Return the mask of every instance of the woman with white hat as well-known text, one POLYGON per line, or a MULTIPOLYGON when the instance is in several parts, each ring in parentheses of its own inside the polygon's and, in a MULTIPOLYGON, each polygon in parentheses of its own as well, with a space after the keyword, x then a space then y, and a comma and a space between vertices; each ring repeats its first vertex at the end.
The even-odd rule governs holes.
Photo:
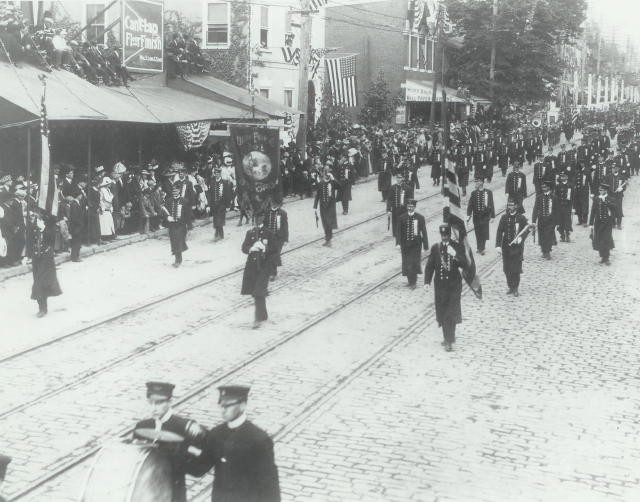
POLYGON ((100 231, 102 239, 113 239, 115 236, 115 227, 113 217, 113 194, 111 190, 111 187, 113 183, 112 179, 106 176, 101 181, 99 186, 100 196, 99 217, 100 227, 100 231))

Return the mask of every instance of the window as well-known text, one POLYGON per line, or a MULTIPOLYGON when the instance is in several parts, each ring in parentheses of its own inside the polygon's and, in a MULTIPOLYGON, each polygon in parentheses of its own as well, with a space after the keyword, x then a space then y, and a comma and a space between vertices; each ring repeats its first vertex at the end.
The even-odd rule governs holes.
POLYGON ((284 92, 284 105, 290 107, 294 106, 293 105, 293 90, 291 89, 285 89, 284 92))
POLYGON ((269 89, 260 89, 260 96, 266 99, 269 99, 269 89))
POLYGON ((262 48, 267 48, 268 46, 269 17, 269 6, 260 6, 260 44, 262 48))
POLYGON ((411 34, 409 37, 409 53, 408 64, 409 68, 419 70, 433 71, 434 61, 434 44, 433 40, 429 39, 423 34, 411 34))
POLYGON ((105 22, 104 9, 105 7, 103 3, 86 4, 86 21, 87 25, 86 36, 88 41, 96 40, 100 43, 104 43, 104 34, 105 22))
POLYGON ((206 41, 207 45, 228 45, 229 39, 229 7, 228 3, 218 3, 209 3, 207 13, 207 28, 206 41))

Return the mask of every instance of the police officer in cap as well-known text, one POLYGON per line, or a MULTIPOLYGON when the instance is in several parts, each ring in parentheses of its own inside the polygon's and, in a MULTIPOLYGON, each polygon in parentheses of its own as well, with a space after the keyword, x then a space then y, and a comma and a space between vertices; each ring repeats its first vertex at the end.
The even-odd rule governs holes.
POLYGON ((468 216, 473 217, 474 227, 477 245, 477 253, 484 255, 486 242, 489 238, 489 223, 495 216, 495 212, 492 191, 484 188, 483 178, 475 178, 476 189, 471 194, 468 204, 467 211, 468 216))
POLYGON ((190 464, 196 461, 201 452, 197 445, 202 442, 205 432, 196 422, 175 414, 171 407, 174 384, 163 382, 151 381, 146 383, 147 393, 147 399, 150 406, 151 417, 137 423, 133 433, 133 440, 139 440, 152 441, 159 445, 159 451, 168 457, 172 468, 172 502, 186 502, 186 496, 185 473, 190 473, 190 464), (173 434, 163 434, 164 431, 173 434))
POLYGON ((280 502, 280 492, 278 470, 274 460, 273 441, 267 433, 248 420, 246 411, 249 387, 236 385, 219 386, 220 395, 218 403, 221 409, 223 423, 211 429, 206 435, 203 442, 203 452, 196 468, 191 472, 195 475, 201 476, 214 467, 214 481, 212 491, 212 502, 280 502))
POLYGON ((438 325, 442 327, 444 340, 442 344, 448 352, 452 351, 452 344, 456 341, 455 337, 456 325, 462 321, 461 310, 462 277, 458 268, 464 263, 464 250, 459 244, 451 240, 451 227, 445 223, 439 226, 441 242, 432 246, 425 268, 425 288, 434 281, 435 306, 438 325))
POLYGON ((590 235, 593 249, 599 252, 601 258, 600 262, 610 266, 610 250, 615 247, 612 235, 613 227, 617 216, 616 209, 616 204, 609 197, 608 193, 610 189, 609 185, 605 183, 600 183, 598 197, 594 197, 589 220, 590 229, 591 229, 590 235))
POLYGON ((415 212, 417 202, 414 198, 407 201, 407 212, 400 216, 398 222, 398 228, 396 232, 396 245, 400 245, 402 261, 402 275, 407 277, 409 287, 415 289, 416 285, 417 275, 421 273, 421 251, 423 247, 425 251, 428 249, 428 240, 425 219, 423 216, 415 212))

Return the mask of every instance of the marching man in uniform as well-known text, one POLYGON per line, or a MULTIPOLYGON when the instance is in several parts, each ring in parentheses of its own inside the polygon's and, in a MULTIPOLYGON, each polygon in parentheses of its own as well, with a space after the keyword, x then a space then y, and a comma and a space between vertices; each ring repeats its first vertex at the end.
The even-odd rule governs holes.
POLYGON ((560 173, 559 182, 555 189, 555 196, 558 202, 557 213, 557 218, 558 230, 560 233, 561 242, 571 242, 570 237, 572 230, 572 212, 574 195, 574 188, 568 182, 568 174, 564 171, 560 173))
POLYGON ((331 247, 331 242, 333 235, 333 230, 337 228, 336 201, 337 193, 339 189, 339 185, 335 180, 330 172, 330 167, 325 167, 322 181, 318 185, 313 207, 315 211, 317 224, 317 210, 320 205, 320 217, 325 235, 325 241, 324 246, 331 247))
POLYGON ((407 201, 413 198, 413 190, 407 186, 401 173, 396 175, 396 183, 391 188, 389 196, 387 200, 387 212, 390 216, 391 221, 390 224, 393 236, 397 239, 397 227, 399 218, 405 211, 407 201))
POLYGON ((417 203, 415 199, 411 199, 407 201, 407 212, 399 216, 396 243, 400 245, 402 260, 402 275, 407 277, 408 281, 408 286, 413 289, 416 287, 417 275, 421 274, 421 249, 428 250, 428 240, 425 219, 423 216, 415 212, 417 203))
POLYGON ((174 267, 179 267, 182 262, 182 253, 188 249, 186 242, 187 228, 191 220, 191 213, 192 201, 195 200, 195 192, 192 185, 186 179, 184 167, 181 163, 175 163, 168 173, 170 177, 162 210, 166 217, 172 253, 175 257, 174 267))
POLYGON ((484 255, 486 241, 489 239, 489 224, 491 219, 495 218, 495 213, 492 190, 483 189, 483 179, 478 177, 475 181, 476 185, 476 189, 472 192, 468 203, 467 212, 468 217, 473 215, 474 229, 477 245, 477 253, 484 255))
POLYGON ((151 408, 151 418, 138 422, 133 432, 133 439, 153 441, 159 445, 160 452, 168 456, 172 469, 172 502, 187 502, 186 493, 185 474, 190 472, 189 466, 201 453, 200 449, 194 446, 200 442, 204 436, 205 431, 194 421, 175 414, 171 407, 174 385, 168 382, 146 382, 147 392, 147 399, 151 408), (177 441, 163 441, 162 431, 167 431, 178 435, 177 441))
POLYGON ((503 267, 508 287, 507 295, 519 296, 519 292, 520 276, 522 272, 522 267, 524 248, 524 241, 529 233, 527 220, 525 216, 517 212, 517 204, 513 199, 509 199, 507 205, 507 212, 501 217, 496 234, 496 251, 502 255, 503 267))
POLYGON ((451 227, 445 223, 438 227, 442 242, 432 245, 425 269, 425 288, 430 284, 433 278, 434 286, 436 317, 438 325, 442 327, 444 340, 442 344, 447 352, 452 351, 452 344, 456 341, 455 337, 456 325, 462 321, 461 310, 462 277, 459 270, 459 266, 464 260, 464 251, 460 245, 451 240, 451 227))
POLYGON ((515 160, 513 166, 513 170, 507 176, 505 184, 505 192, 509 198, 514 199, 518 205, 518 209, 520 213, 524 213, 523 201, 527 196, 527 190, 526 177, 524 173, 520 172, 520 168, 522 164, 520 160, 515 160))
POLYGON ((601 183, 599 187, 599 194, 593 201, 589 223, 591 230, 592 247, 599 252, 601 259, 600 263, 609 264, 610 250, 614 248, 614 242, 612 236, 612 231, 616 215, 616 210, 615 203, 610 200, 608 195, 609 185, 605 183, 601 183))
POLYGON ((557 200, 551 190, 551 185, 549 181, 545 181, 542 185, 543 192, 536 197, 532 215, 532 224, 538 228, 539 243, 544 259, 551 260, 550 254, 552 247, 557 244, 555 233, 557 205, 557 200))
POLYGON ((214 175, 210 182, 208 197, 210 211, 213 217, 213 226, 215 231, 214 236, 214 242, 224 238, 224 227, 226 220, 226 207, 230 204, 233 197, 233 189, 232 182, 222 178, 222 169, 219 165, 214 168, 214 175))
POLYGON ((212 493, 212 502, 280 502, 280 492, 278 470, 274 460, 273 441, 266 432, 248 420, 246 411, 249 387, 234 385, 218 387, 220 394, 218 403, 220 407, 224 423, 213 428, 207 433, 203 443, 203 454, 194 475, 201 476, 214 467, 214 479, 212 493))
POLYGON ((277 267, 282 265, 281 256, 282 249, 285 243, 288 243, 289 237, 288 220, 288 216, 286 211, 282 209, 281 204, 273 198, 270 205, 272 207, 267 212, 265 216, 265 221, 264 226, 274 234, 275 238, 273 245, 273 270, 269 280, 274 280, 277 275, 277 267))
POLYGON ((621 221, 623 216, 624 216, 622 207, 624 195, 628 178, 626 174, 621 174, 618 165, 612 165, 612 172, 605 181, 609 186, 609 200, 614 204, 616 209, 615 220, 616 228, 621 230, 621 221))
POLYGON ((574 208, 578 218, 578 224, 581 225, 587 226, 589 211, 589 205, 591 189, 591 169, 586 162, 576 176, 575 183, 574 208))

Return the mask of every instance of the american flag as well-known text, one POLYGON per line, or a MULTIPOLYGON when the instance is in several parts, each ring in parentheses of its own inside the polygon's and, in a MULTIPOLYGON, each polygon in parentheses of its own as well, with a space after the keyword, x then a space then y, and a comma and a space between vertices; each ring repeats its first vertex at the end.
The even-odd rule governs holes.
POLYGON ((357 106, 357 91, 355 71, 356 71, 356 55, 350 55, 336 58, 326 59, 329 78, 334 105, 344 105, 348 107, 353 107, 357 106))
POLYGON ((40 77, 43 85, 43 90, 41 102, 41 118, 40 122, 41 142, 41 160, 40 183, 40 189, 38 201, 38 207, 55 216, 58 214, 58 189, 57 191, 55 176, 50 167, 49 131, 46 106, 46 76, 42 75, 40 77))
POLYGON ((317 11, 322 7, 327 5, 328 1, 329 0, 311 0, 311 10, 317 11))
MULTIPOLYGON (((444 113, 443 118, 444 139, 442 148, 444 153, 446 174, 443 189, 443 194, 448 203, 448 207, 444 207, 444 219, 451 227, 451 233, 452 239, 463 245, 465 254, 465 262, 461 266, 461 272, 463 277, 477 298, 482 299, 482 287, 477 272, 475 262, 471 248, 468 241, 465 219, 466 217, 465 213, 461 206, 461 193, 455 168, 455 164, 446 154, 446 148, 450 144, 449 137, 449 129, 447 113, 444 113)), ((446 100, 446 94, 443 88, 443 108, 445 111, 447 107, 446 100)))

